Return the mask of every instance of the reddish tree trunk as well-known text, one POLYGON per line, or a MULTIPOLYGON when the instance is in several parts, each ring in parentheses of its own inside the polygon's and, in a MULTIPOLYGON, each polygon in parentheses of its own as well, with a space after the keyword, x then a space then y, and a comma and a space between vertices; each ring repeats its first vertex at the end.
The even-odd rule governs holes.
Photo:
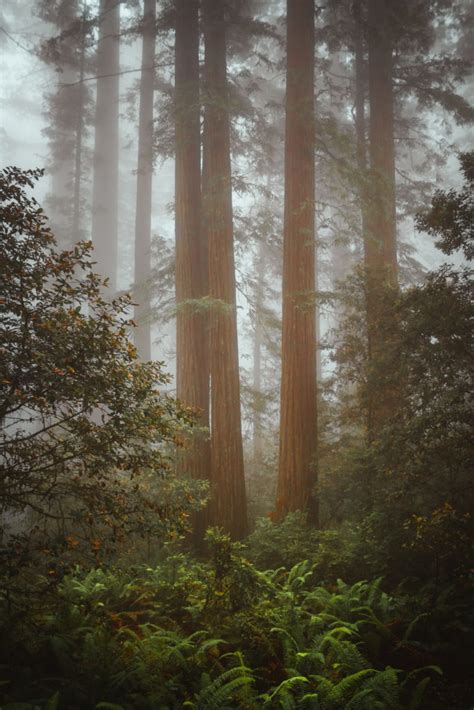
POLYGON ((209 293, 211 300, 210 325, 211 423, 211 474, 213 498, 211 504, 211 520, 236 538, 242 537, 247 532, 247 518, 241 429, 239 372, 232 214, 232 196, 230 150, 230 131, 226 63, 226 42, 224 6, 221 0, 204 0, 205 66, 205 135, 206 189, 204 207, 208 237, 209 293))
POLYGON ((356 153, 360 184, 359 192, 361 209, 362 232, 364 247, 364 257, 366 265, 369 259, 369 250, 367 241, 368 235, 368 228, 367 159, 366 118, 365 111, 367 74, 367 70, 364 48, 363 28, 362 5, 361 0, 354 0, 353 4, 354 28, 355 88, 355 120, 356 142, 356 153))
MULTIPOLYGON (((196 427, 191 436, 185 437, 183 449, 178 454, 177 468, 179 473, 189 475, 196 479, 209 479, 210 471, 209 424, 209 373, 207 331, 207 316, 202 299, 207 293, 207 256, 204 231, 201 227, 199 50, 198 0, 175 0, 176 18, 175 63, 176 157, 175 173, 176 247, 177 355, 177 396, 185 405, 194 408, 199 415, 196 427)), ((194 522, 196 540, 201 539, 204 525, 204 515, 199 515, 194 522)))
POLYGON ((369 157, 370 161, 368 207, 366 225, 365 254, 366 274, 368 349, 369 356, 367 397, 368 435, 370 440, 376 437, 381 428, 389 421, 395 412, 397 398, 396 383, 390 381, 390 342, 396 335, 396 326, 393 308, 397 284, 397 251, 396 228, 394 127, 393 69, 391 22, 391 0, 369 0, 368 7, 369 98, 370 106, 369 139, 369 157))
POLYGON ((150 287, 151 271, 151 221, 153 162, 152 156, 153 146, 153 117, 155 45, 156 35, 155 21, 156 15, 156 0, 145 0, 143 20, 143 38, 140 95, 138 153, 135 234, 135 272, 134 276, 136 305, 134 311, 134 319, 137 324, 135 331, 135 342, 140 358, 145 361, 151 359, 150 287))
POLYGON ((316 469, 317 411, 315 307, 315 240, 314 205, 314 0, 287 0, 287 69, 285 155, 285 199, 284 222, 282 354, 281 406, 279 470, 277 498, 277 513, 280 517, 290 511, 300 510, 307 511, 311 520, 318 524, 318 505, 314 490, 317 479, 316 469))
POLYGON ((255 288, 255 307, 253 353, 253 379, 252 386, 254 394, 254 400, 252 421, 253 453, 253 473, 256 478, 261 472, 263 457, 263 434, 262 379, 263 320, 262 315, 264 304, 265 251, 266 247, 265 241, 261 240, 258 246, 258 251, 255 262, 256 277, 255 288))
POLYGON ((81 19, 80 59, 79 66, 79 102, 77 114, 76 133, 76 141, 74 163, 74 182, 73 205, 72 234, 74 244, 83 238, 81 224, 82 165, 83 157, 83 139, 85 123, 84 107, 85 103, 85 88, 83 84, 85 72, 86 46, 86 11, 84 7, 81 19))
MULTIPOLYGON (((50 153, 51 192, 47 199, 51 217, 51 226, 61 248, 70 248, 78 239, 74 223, 74 205, 71 196, 76 187, 75 172, 75 157, 77 150, 76 115, 81 113, 81 103, 84 87, 76 81, 81 78, 74 56, 66 49, 61 51, 60 66, 61 66, 60 85, 57 92, 49 97, 50 101, 48 117, 52 127, 48 130, 50 153)), ((78 0, 69 0, 62 3, 62 12, 57 14, 55 18, 46 18, 54 21, 61 34, 70 32, 78 19, 78 0)), ((46 7, 47 16, 50 13, 46 7)))
POLYGON ((368 11, 369 83, 370 117, 369 133, 370 147, 370 165, 372 176, 372 189, 371 220, 368 244, 368 260, 371 266, 385 272, 392 285, 397 282, 397 258, 395 192, 394 118, 393 75, 392 43, 390 29, 390 0, 369 0, 368 11))
POLYGON ((109 289, 111 294, 115 293, 117 285, 118 247, 118 176, 119 154, 119 56, 120 4, 115 0, 100 0, 99 37, 97 60, 97 88, 95 130, 92 224, 92 239, 95 249, 94 256, 97 262, 97 272, 109 279, 109 289))

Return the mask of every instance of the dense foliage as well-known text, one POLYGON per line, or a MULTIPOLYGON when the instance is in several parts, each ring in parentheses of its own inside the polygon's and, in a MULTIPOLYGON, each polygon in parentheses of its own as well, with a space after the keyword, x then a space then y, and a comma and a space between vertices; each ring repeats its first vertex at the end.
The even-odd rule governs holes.
POLYGON ((464 179, 464 185, 461 192, 457 192, 453 189, 446 192, 441 190, 437 191, 432 201, 431 208, 418 216, 418 228, 439 239, 435 244, 446 254, 450 255, 457 251, 462 250, 467 260, 472 260, 474 253, 474 201, 473 197, 474 183, 474 152, 460 154, 461 169, 464 179))
MULTIPOLYGON (((367 348, 364 303, 366 293, 364 271, 359 269, 344 285, 340 294, 344 315, 335 339, 337 413, 333 418, 326 446, 325 498, 329 520, 356 520, 379 555, 374 568, 396 581, 406 576, 447 580, 466 575, 472 567, 473 545, 472 447, 472 324, 474 316, 472 293, 472 268, 465 262, 460 266, 448 263, 427 274, 419 284, 398 292, 387 291, 393 314, 385 341, 385 349, 369 363, 367 348), (367 402, 377 395, 382 382, 390 384, 396 404, 391 418, 373 441, 366 441, 367 402)), ((467 259, 472 252, 472 153, 460 156, 465 182, 461 191, 437 192, 430 207, 418 216, 418 226, 433 235, 446 254, 463 252, 467 259)))
POLYGON ((169 455, 179 428, 190 424, 190 416, 163 390, 169 379, 158 362, 140 363, 130 339, 129 297, 123 295, 108 302, 103 294, 103 280, 92 272, 91 243, 79 243, 71 251, 58 251, 43 211, 29 193, 41 172, 7 168, 0 173, 0 420, 0 508, 2 512, 1 532, 9 542, 12 564, 18 566, 21 553, 49 563, 52 555, 57 561, 87 555, 92 563, 111 550, 126 534, 159 535, 170 525, 185 529, 188 516, 201 494, 186 481, 172 482, 165 475, 171 465, 169 455))
POLYGON ((210 562, 202 563, 182 553, 170 552, 158 566, 144 567, 78 570, 66 577, 42 599, 34 599, 28 618, 9 619, 10 627, 2 629, 1 659, 10 666, 4 670, 5 710, 43 708, 213 708, 244 708, 385 709, 466 707, 469 690, 466 685, 474 619, 466 614, 468 599, 451 589, 412 598, 402 594, 390 595, 381 590, 381 580, 349 584, 337 579, 322 585, 317 563, 303 561, 290 568, 263 571, 249 562, 228 538, 212 529, 208 534, 210 562))

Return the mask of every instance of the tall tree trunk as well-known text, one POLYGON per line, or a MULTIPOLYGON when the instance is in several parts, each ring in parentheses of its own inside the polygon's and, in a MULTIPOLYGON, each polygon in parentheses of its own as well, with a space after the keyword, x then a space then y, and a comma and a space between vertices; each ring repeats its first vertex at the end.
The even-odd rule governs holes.
MULTIPOLYGON (((371 250, 369 236, 370 220, 369 216, 370 196, 368 181, 366 120, 367 65, 364 42, 364 27, 366 23, 363 14, 363 5, 361 0, 354 0, 352 8, 354 24, 355 114, 356 154, 359 182, 359 195, 361 214, 361 225, 364 255, 364 263, 367 282, 366 299, 367 324, 371 321, 371 301, 369 297, 371 265, 371 250)), ((371 439, 373 429, 373 402, 367 401, 367 410, 366 429, 371 439)), ((367 338, 368 360, 371 361, 372 345, 371 340, 374 328, 368 327, 367 338)))
POLYGON ((320 345, 321 341, 321 331, 322 311, 320 302, 319 293, 321 291, 320 276, 318 265, 318 251, 316 245, 315 258, 315 289, 316 293, 315 312, 315 327, 316 349, 316 382, 318 387, 322 382, 323 377, 322 358, 322 353, 320 345))
MULTIPOLYGON (((73 234, 73 202, 71 197, 74 187, 74 180, 76 140, 75 130, 78 101, 83 87, 77 84, 78 74, 75 54, 63 50, 61 60, 61 69, 59 75, 59 88, 55 95, 51 97, 49 116, 52 124, 50 132, 51 170, 51 195, 47 198, 50 205, 52 228, 61 247, 69 248, 75 240, 73 234)), ((78 0, 69 0, 62 5, 62 10, 57 19, 57 26, 61 33, 67 33, 78 19, 78 0)))
POLYGON ((99 19, 99 39, 97 57, 97 89, 95 127, 95 142, 93 170, 92 240, 94 244, 98 272, 109 279, 109 292, 114 295, 117 288, 118 242, 119 116, 119 55, 120 5, 117 0, 101 0, 99 19))
POLYGON ((375 438, 380 430, 390 419, 395 409, 396 398, 394 383, 390 382, 390 369, 388 361, 390 340, 395 336, 395 323, 393 309, 394 296, 397 284, 397 261, 395 183, 394 124, 393 71, 392 42, 390 25, 393 20, 391 16, 391 0, 369 0, 368 7, 369 98, 370 108, 369 137, 369 154, 370 162, 368 206, 366 222, 365 255, 366 274, 369 369, 367 395, 368 427, 369 440, 375 438))
POLYGON ((397 256, 396 233, 394 130, 393 67, 391 30, 390 32, 391 15, 390 10, 391 0, 369 0, 368 9, 369 88, 370 112, 369 139, 370 143, 370 166, 372 175, 371 208, 371 221, 368 245, 368 258, 370 265, 386 273, 390 283, 397 284, 397 256))
POLYGON ((276 513, 281 516, 290 511, 305 510, 314 524, 318 523, 318 502, 313 490, 317 480, 316 468, 317 412, 315 310, 314 298, 315 284, 314 154, 314 0, 287 0, 287 68, 285 154, 285 199, 284 222, 283 273, 282 363, 279 465, 276 513))
POLYGON ((366 81, 367 77, 364 47, 362 5, 361 0, 353 0, 354 31, 355 86, 355 121, 357 166, 359 171, 360 185, 359 191, 361 208, 362 228, 366 261, 368 260, 367 239, 367 190, 366 186, 367 178, 367 156, 365 102, 366 98, 366 81))
MULTIPOLYGON (((175 63, 175 117, 176 123, 175 204, 177 335, 176 355, 177 363, 177 396, 187 406, 194 408, 199 413, 197 424, 191 436, 184 441, 184 446, 178 458, 177 471, 189 475, 196 479, 209 479, 210 471, 209 423, 209 371, 207 333, 207 316, 201 299, 207 295, 207 252, 205 242, 205 230, 201 228, 199 52, 198 0, 175 0, 176 20, 175 63)), ((205 515, 199 514, 193 521, 196 543, 202 538, 205 515)))
POLYGON ((150 289, 151 269, 151 211, 152 207, 153 145, 153 101, 154 97, 156 20, 156 0, 144 0, 142 57, 140 91, 137 184, 135 226, 135 270, 134 274, 135 292, 134 298, 136 305, 134 311, 134 319, 137 324, 135 331, 135 344, 140 358, 145 361, 151 359, 150 289))
POLYGON ((209 280, 209 293, 211 300, 210 327, 211 423, 211 474, 213 498, 211 502, 212 521, 226 530, 235 538, 243 537, 247 530, 247 520, 240 407, 240 394, 233 233, 232 196, 230 150, 230 130, 226 62, 226 33, 223 1, 219 0, 204 0, 205 70, 205 133, 206 191, 204 205, 208 236, 209 280))
POLYGON ((81 200, 83 144, 83 140, 85 121, 85 105, 86 89, 84 85, 86 44, 86 8, 84 4, 81 21, 80 57, 79 62, 79 104, 77 113, 76 136, 76 143, 74 165, 74 185, 73 208, 72 235, 74 243, 82 240, 81 217, 81 200))
POLYGON ((262 327, 262 311, 264 304, 265 249, 266 245, 264 240, 261 240, 258 247, 256 263, 255 310, 253 352, 253 379, 252 386, 254 395, 253 418, 252 424, 253 450, 253 471, 254 477, 261 473, 261 469, 263 454, 263 442, 262 437, 263 433, 262 416, 262 350, 263 346, 262 327))

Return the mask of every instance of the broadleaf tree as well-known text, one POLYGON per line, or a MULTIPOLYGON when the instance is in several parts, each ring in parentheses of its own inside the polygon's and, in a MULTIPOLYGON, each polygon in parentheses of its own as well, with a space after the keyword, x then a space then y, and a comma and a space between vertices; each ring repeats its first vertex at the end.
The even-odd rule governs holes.
POLYGON ((95 541, 109 550, 127 532, 161 536, 169 524, 185 530, 194 503, 193 485, 184 479, 174 484, 171 456, 178 428, 190 423, 189 416, 171 396, 162 391, 169 381, 159 362, 139 363, 131 340, 130 297, 105 298, 104 279, 92 271, 93 254, 90 242, 79 243, 70 251, 59 251, 42 209, 28 193, 42 173, 6 167, 0 174, 1 258, 0 326, 1 330, 0 449, 0 502, 4 532, 8 537, 17 531, 27 544, 47 551, 55 546, 93 552, 95 541))

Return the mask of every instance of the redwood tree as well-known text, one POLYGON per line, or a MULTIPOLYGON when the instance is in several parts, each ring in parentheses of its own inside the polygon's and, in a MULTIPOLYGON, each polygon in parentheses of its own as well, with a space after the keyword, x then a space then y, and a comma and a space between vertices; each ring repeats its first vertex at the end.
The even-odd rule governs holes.
POLYGON ((363 9, 362 0, 354 0, 352 7, 354 23, 354 62, 355 78, 354 116, 356 139, 356 154, 360 185, 359 191, 361 210, 362 233, 364 245, 365 261, 369 261, 369 248, 367 242, 368 218, 367 209, 368 205, 367 184, 367 150, 366 127, 366 112, 365 108, 366 102, 367 71, 365 51, 363 9))
POLYGON ((255 288, 254 293, 255 303, 253 353, 253 376, 252 387, 254 395, 254 401, 252 421, 253 455, 253 474, 258 476, 262 463, 263 456, 262 387, 262 364, 263 332, 262 313, 264 305, 265 250, 266 246, 264 239, 259 242, 255 263, 255 288))
POLYGON ((396 328, 393 310, 393 304, 397 283, 397 260, 395 179, 393 65, 393 3, 389 0, 369 0, 367 26, 368 37, 370 118, 369 123, 369 155, 370 165, 367 227, 365 243, 368 343, 368 373, 367 402, 369 438, 374 438, 396 410, 396 384, 390 380, 391 369, 386 361, 389 351, 389 341, 394 337, 396 328))
MULTIPOLYGON (((207 333, 207 319, 202 299, 207 294, 207 256, 204 231, 201 227, 200 107, 199 76, 199 41, 198 0, 175 0, 176 28, 175 51, 175 127, 176 147, 175 178, 175 202, 177 337, 176 349, 177 369, 177 395, 182 403, 195 409, 198 414, 198 421, 192 435, 184 441, 184 446, 178 458, 178 470, 198 479, 209 479, 209 375, 207 333)), ((195 523, 196 536, 200 537, 203 520, 201 515, 195 523)))
POLYGON ((48 124, 43 133, 48 137, 50 152, 51 191, 47 201, 55 234, 62 246, 69 246, 79 239, 76 223, 76 204, 75 195, 79 187, 77 177, 78 172, 77 163, 81 155, 81 137, 77 130, 79 123, 84 124, 84 106, 88 89, 82 84, 85 50, 85 29, 84 22, 80 20, 78 0, 39 0, 38 13, 40 18, 52 24, 59 33, 42 42, 40 46, 40 57, 48 64, 54 67, 57 74, 57 88, 47 95, 47 107, 45 114, 48 124), (74 201, 70 197, 74 193, 74 201))
POLYGON ((372 267, 387 271, 387 277, 391 283, 396 283, 397 275, 396 223, 395 202, 394 109, 392 40, 390 24, 393 20, 390 8, 391 0, 369 0, 368 9, 369 86, 370 116, 369 132, 370 164, 372 176, 372 192, 370 236, 368 242, 368 259, 372 267))
POLYGON ((211 479, 212 485, 211 520, 236 538, 244 536, 247 529, 247 521, 241 424, 235 280, 230 149, 230 128, 227 81, 225 8, 222 0, 204 0, 205 73, 205 159, 206 187, 203 205, 208 239, 210 316, 211 436, 211 479))
POLYGON ((86 60, 87 18, 87 9, 84 2, 80 26, 79 65, 79 85, 80 89, 79 102, 76 119, 76 143, 74 161, 74 181, 73 204, 72 227, 72 239, 75 244, 83 238, 82 223, 82 183, 84 154, 83 147, 86 130, 86 100, 88 96, 87 90, 84 86, 86 60))
POLYGON ((156 0, 144 0, 142 58, 140 90, 137 184, 135 226, 135 272, 134 276, 136 305, 134 311, 134 318, 137 325, 135 332, 135 342, 139 357, 145 361, 151 359, 150 301, 151 253, 151 210, 152 206, 153 142, 153 115, 155 46, 156 32, 156 0))
POLYGON ((118 239, 118 175, 119 153, 119 48, 120 18, 120 3, 115 0, 101 0, 99 18, 99 38, 97 56, 97 89, 95 127, 95 142, 93 172, 92 240, 94 244, 98 272, 109 279, 109 287, 112 294, 116 291, 117 283, 118 239))
POLYGON ((290 511, 305 510, 313 522, 318 523, 318 505, 314 490, 317 479, 316 469, 317 409, 315 305, 314 155, 314 0, 287 0, 287 71, 285 149, 285 191, 283 269, 282 367, 279 468, 277 498, 277 514, 281 516, 290 511))

